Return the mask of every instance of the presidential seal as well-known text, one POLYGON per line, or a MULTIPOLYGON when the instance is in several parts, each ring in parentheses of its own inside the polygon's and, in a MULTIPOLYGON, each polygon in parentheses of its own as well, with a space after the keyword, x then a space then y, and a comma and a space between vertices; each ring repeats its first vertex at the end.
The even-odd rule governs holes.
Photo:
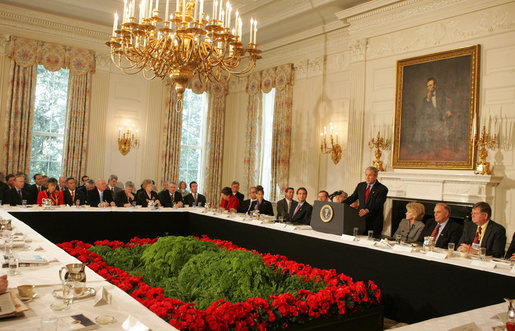
POLYGON ((334 214, 333 208, 328 204, 327 204, 323 206, 322 207, 320 211, 320 217, 322 221, 326 223, 330 222, 333 218, 334 214))

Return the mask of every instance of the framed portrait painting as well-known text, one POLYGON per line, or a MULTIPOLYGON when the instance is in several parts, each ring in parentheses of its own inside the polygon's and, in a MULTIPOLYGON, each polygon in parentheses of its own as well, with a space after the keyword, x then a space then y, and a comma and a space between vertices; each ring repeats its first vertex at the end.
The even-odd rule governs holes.
POLYGON ((474 137, 477 127, 480 45, 401 60, 397 62, 397 77, 395 115, 392 168, 474 169, 475 158, 474 137))

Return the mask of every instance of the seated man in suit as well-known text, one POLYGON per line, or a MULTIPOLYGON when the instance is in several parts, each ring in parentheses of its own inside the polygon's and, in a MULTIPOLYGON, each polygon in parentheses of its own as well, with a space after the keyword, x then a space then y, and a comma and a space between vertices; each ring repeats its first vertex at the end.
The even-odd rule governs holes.
POLYGON ((96 185, 96 189, 92 189, 87 192, 87 198, 88 202, 91 207, 102 207, 115 206, 115 203, 111 194, 111 191, 107 190, 107 185, 104 179, 99 179, 96 185))
POLYGON ((359 216, 365 218, 366 224, 366 233, 370 230, 374 230, 374 236, 379 237, 382 232, 384 219, 383 210, 384 205, 388 191, 387 187, 382 184, 377 180, 378 174, 378 169, 374 167, 368 167, 365 172, 365 181, 358 184, 353 194, 343 201, 346 204, 350 205, 357 200, 359 201, 359 216))
POLYGON ((472 209, 472 222, 465 224, 463 233, 459 241, 458 251, 463 252, 467 252, 470 254, 478 254, 479 248, 486 248, 486 255, 502 258, 504 256, 506 241, 506 231, 504 227, 490 219, 491 213, 491 208, 487 202, 477 202, 472 209))
POLYGON ((286 187, 284 198, 278 201, 277 204, 277 218, 280 219, 286 219, 288 218, 293 200, 294 190, 292 187, 288 187, 287 189, 286 187))
POLYGON ((127 181, 125 184, 124 189, 116 193, 115 198, 115 203, 117 207, 129 207, 133 206, 133 202, 135 204, 136 197, 135 197, 133 193, 134 187, 134 183, 131 181, 127 181))
POLYGON ((225 187, 221 190, 221 194, 222 198, 219 207, 225 208, 224 209, 232 212, 236 212, 239 206, 239 202, 238 198, 234 195, 233 196, 232 191, 230 187, 225 187))
POLYGON ((24 202, 28 204, 33 204, 36 202, 33 197, 32 193, 24 188, 25 184, 25 176, 22 174, 16 174, 14 181, 14 187, 10 189, 5 192, 5 203, 12 205, 10 206, 22 205, 24 202))
POLYGON ((329 195, 327 191, 323 190, 318 193, 318 199, 316 200, 323 201, 329 201, 329 195))
POLYGON ((190 184, 190 193, 183 198, 184 199, 184 203, 185 205, 194 206, 203 206, 206 204, 206 200, 205 196, 199 193, 198 192, 198 185, 196 181, 192 181, 190 184))
POLYGON ((244 200, 244 196, 243 194, 239 192, 239 187, 240 185, 238 181, 233 181, 231 185, 232 194, 238 198, 240 206, 242 204, 244 200))
POLYGON ((163 207, 173 207, 174 205, 178 207, 182 207, 183 205, 183 199, 181 194, 177 189, 177 184, 174 182, 170 182, 168 183, 168 187, 167 189, 163 189, 159 194, 159 199, 163 207))
POLYGON ((66 177, 64 176, 60 176, 59 178, 59 182, 58 189, 59 191, 64 192, 66 189, 67 191, 66 181, 66 177))
POLYGON ((249 191, 249 199, 245 200, 239 205, 238 212, 241 213, 248 213, 252 210, 254 209, 257 198, 257 188, 255 187, 251 187, 249 191))
POLYGON ((515 261, 515 234, 514 232, 512 239, 512 240, 508 249, 505 257, 506 259, 510 259, 514 261, 515 261))
POLYGON ((86 200, 85 197, 84 193, 80 190, 79 191, 76 187, 75 179, 72 177, 68 177, 66 180, 66 184, 67 190, 63 191, 64 199, 64 203, 70 206, 77 205, 84 205, 86 200))
POLYGON ((450 219, 451 207, 444 203, 437 203, 434 209, 434 218, 427 221, 418 240, 419 242, 423 242, 425 237, 431 236, 434 238, 435 246, 436 247, 447 249, 449 243, 453 243, 457 246, 463 231, 463 227, 450 219))
POLYGON ((32 194, 37 197, 38 193, 46 190, 46 187, 42 185, 43 178, 41 174, 37 173, 39 174, 35 174, 33 177, 35 184, 31 185, 32 194))
POLYGON ((303 187, 297 188, 297 197, 298 201, 294 201, 292 204, 288 220, 293 223, 310 224, 312 210, 312 206, 306 201, 307 195, 307 190, 303 187))
POLYGON ((113 174, 109 176, 108 183, 107 183, 108 185, 107 189, 111 191, 111 194, 114 198, 117 192, 124 191, 121 188, 117 186, 118 178, 118 176, 113 174))
POLYGON ((265 215, 274 216, 273 208, 272 203, 264 199, 264 190, 262 187, 258 187, 260 188, 257 188, 257 198, 254 209, 259 211, 260 215, 265 215))

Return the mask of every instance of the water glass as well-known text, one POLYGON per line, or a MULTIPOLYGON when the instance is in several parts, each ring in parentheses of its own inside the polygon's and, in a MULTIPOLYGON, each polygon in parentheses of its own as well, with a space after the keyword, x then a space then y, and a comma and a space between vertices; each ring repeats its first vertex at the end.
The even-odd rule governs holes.
POLYGON ((27 204, 27 200, 22 200, 22 206, 26 206, 27 204))
POLYGON ((65 305, 70 305, 73 301, 75 293, 76 281, 70 280, 64 280, 63 283, 63 300, 65 305))
POLYGON ((80 207, 80 203, 81 203, 80 199, 77 199, 75 202, 75 204, 77 208, 80 207))
POLYGON ((359 229, 358 227, 354 227, 353 230, 353 235, 354 237, 358 237, 359 233, 359 229))
POLYGON ((429 251, 433 251, 434 243, 434 238, 431 236, 426 236, 425 238, 424 236, 424 241, 423 245, 424 251, 428 252, 429 251))
POLYGON ((373 241, 374 239, 374 234, 373 230, 368 230, 367 235, 368 233, 368 239, 369 241, 373 241))
POLYGON ((486 260, 486 248, 484 247, 480 247, 478 251, 479 257, 482 260, 486 260))
POLYGON ((18 258, 17 258, 13 255, 9 255, 8 261, 9 269, 9 275, 12 276, 16 275, 18 274, 19 262, 18 258))
POLYGON ((448 243, 448 252, 451 257, 454 252, 455 248, 455 243, 448 243))
POLYGON ((136 208, 137 203, 135 202, 137 201, 132 201, 132 207, 135 208, 136 208))

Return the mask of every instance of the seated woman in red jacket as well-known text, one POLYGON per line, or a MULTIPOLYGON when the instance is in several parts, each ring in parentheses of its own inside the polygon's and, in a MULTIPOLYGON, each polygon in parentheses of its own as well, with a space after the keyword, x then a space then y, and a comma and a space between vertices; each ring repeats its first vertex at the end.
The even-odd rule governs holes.
POLYGON ((64 203, 64 195, 62 191, 56 190, 57 184, 57 180, 54 178, 49 178, 47 184, 47 190, 39 192, 37 199, 37 201, 38 205, 42 206, 42 200, 45 199, 49 199, 52 201, 52 205, 63 205, 64 203))
POLYGON ((227 210, 236 212, 239 206, 239 200, 232 193, 232 191, 230 187, 224 187, 221 192, 222 196, 222 201, 221 199, 220 207, 221 207, 227 210))

